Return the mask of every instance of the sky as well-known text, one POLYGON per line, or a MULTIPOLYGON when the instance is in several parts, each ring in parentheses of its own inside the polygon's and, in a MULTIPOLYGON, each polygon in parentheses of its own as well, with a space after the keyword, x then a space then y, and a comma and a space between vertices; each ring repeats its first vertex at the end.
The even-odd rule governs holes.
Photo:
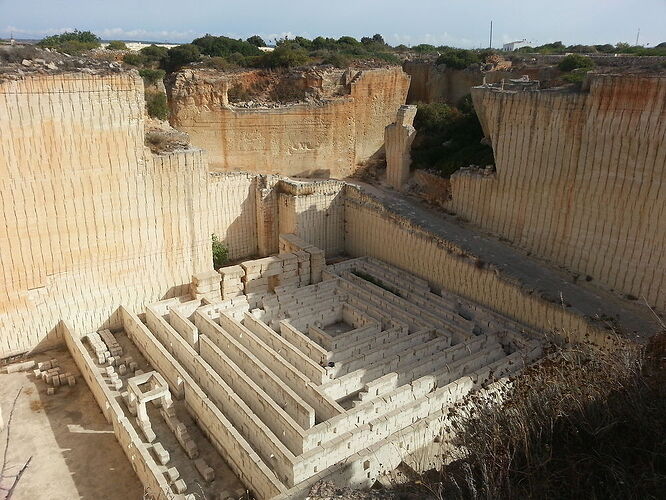
POLYGON ((105 39, 135 40, 184 43, 206 33, 242 38, 257 34, 269 42, 277 37, 301 35, 306 37, 351 35, 358 38, 379 33, 392 45, 426 43, 471 48, 488 47, 490 22, 494 25, 493 47, 510 41, 527 39, 533 46, 560 40, 567 44, 586 44, 627 42, 633 45, 640 29, 639 44, 652 46, 666 40, 666 0, 469 0, 250 0, 160 0, 0 0, 0 37, 37 38, 73 29, 90 30, 105 39))

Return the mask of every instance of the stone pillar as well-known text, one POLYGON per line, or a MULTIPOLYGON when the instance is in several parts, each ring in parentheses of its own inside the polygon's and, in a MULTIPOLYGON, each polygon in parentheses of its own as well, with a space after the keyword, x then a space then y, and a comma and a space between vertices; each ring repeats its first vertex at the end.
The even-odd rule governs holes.
POLYGON ((408 180, 410 171, 411 157, 410 152, 412 143, 415 137, 416 133, 413 123, 417 111, 417 107, 413 105, 405 105, 400 107, 397 116, 396 122, 386 127, 385 132, 385 144, 387 167, 387 181, 389 185, 396 189, 401 190, 404 183, 408 180))

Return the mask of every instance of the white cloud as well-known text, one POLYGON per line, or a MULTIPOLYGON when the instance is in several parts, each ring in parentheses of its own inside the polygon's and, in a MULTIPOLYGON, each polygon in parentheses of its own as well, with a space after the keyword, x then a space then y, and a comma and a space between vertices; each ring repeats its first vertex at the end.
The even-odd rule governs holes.
MULTIPOLYGON (((92 30, 103 39, 115 39, 145 41, 161 41, 188 42, 203 34, 193 30, 179 31, 167 30, 155 31, 140 29, 106 28, 99 30, 92 30)), ((73 31, 74 27, 54 28, 50 28, 39 30, 28 30, 13 26, 7 26, 0 30, 0 35, 7 36, 13 34, 15 38, 32 38, 36 39, 69 31, 73 31)))

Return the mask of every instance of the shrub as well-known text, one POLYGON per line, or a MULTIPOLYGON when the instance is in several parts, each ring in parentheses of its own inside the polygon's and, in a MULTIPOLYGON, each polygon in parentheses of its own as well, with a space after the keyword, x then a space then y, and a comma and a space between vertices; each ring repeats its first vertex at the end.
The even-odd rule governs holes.
POLYGON ((304 49, 298 48, 294 48, 289 45, 281 45, 271 52, 264 54, 261 61, 261 65, 268 68, 287 67, 291 67, 300 66, 306 64, 309 60, 308 54, 304 49))
POLYGON ((167 98, 163 92, 146 92, 145 96, 148 115, 159 120, 167 120, 169 113, 167 98))
POLYGON ((63 53, 74 54, 79 54, 100 47, 100 38, 89 31, 83 31, 75 30, 72 32, 67 32, 57 35, 50 36, 43 39, 38 43, 39 46, 51 48, 63 53))
POLYGON ((176 70, 188 64, 200 60, 201 53, 198 46, 191 44, 184 44, 172 48, 168 50, 165 56, 162 60, 162 65, 165 70, 171 72, 176 70))
POLYGON ((453 409, 450 414, 457 422, 448 441, 456 448, 444 450, 444 467, 424 482, 436 486, 441 498, 509 499, 518 498, 599 499, 603 498, 650 499, 662 498, 666 487, 666 395, 665 376, 666 334, 661 333, 640 350, 617 340, 612 350, 605 351, 586 345, 551 346, 547 358, 511 381, 503 392, 504 403, 500 406, 477 394, 467 398, 470 410, 453 409))
POLYGON ((245 41, 248 43, 257 47, 265 47, 266 45, 265 41, 259 36, 255 35, 250 37, 245 41))
POLYGON ((211 236, 212 240, 212 249, 213 263, 214 269, 218 269, 224 266, 228 261, 228 249, 219 239, 217 235, 213 233, 211 236))
POLYGON ((109 43, 106 47, 107 50, 127 50, 127 47, 125 43, 121 41, 114 40, 109 43))
POLYGON ((139 74, 147 85, 154 85, 163 80, 165 75, 165 71, 160 69, 146 69, 148 68, 139 70, 139 74))
POLYGON ((239 53, 245 56, 261 55, 262 53, 257 46, 246 41, 237 40, 223 36, 213 36, 209 34, 193 40, 192 44, 199 49, 201 54, 207 55, 213 57, 227 57, 234 53, 239 53))
POLYGON ((139 51, 141 55, 145 58, 147 63, 159 63, 167 54, 169 49, 165 47, 152 44, 151 45, 143 48, 139 51))
POLYGON ((132 66, 141 67, 147 63, 147 59, 143 55, 139 53, 135 53, 131 52, 124 55, 123 58, 123 62, 132 66))
POLYGON ((559 63, 558 68, 562 71, 567 72, 571 71, 575 69, 584 68, 590 68, 594 66, 594 63, 589 57, 578 54, 569 54, 559 63))
POLYGON ((448 68, 459 69, 465 69, 472 64, 481 62, 479 55, 473 51, 462 49, 447 49, 437 60, 437 64, 445 64, 448 68))
POLYGON ((486 166, 494 164, 493 149, 481 142, 484 135, 471 101, 471 97, 466 96, 456 108, 442 103, 420 104, 414 123, 417 133, 412 149, 412 168, 434 169, 440 176, 449 176, 460 168, 472 165, 486 166))
POLYGON ((586 76, 586 71, 573 71, 573 72, 562 75, 562 78, 565 82, 573 84, 576 88, 580 89, 581 88, 586 76))
POLYGON ((332 52, 334 53, 330 53, 322 59, 322 64, 330 64, 338 68, 345 68, 349 67, 351 63, 351 59, 347 56, 343 54, 336 52, 332 52))

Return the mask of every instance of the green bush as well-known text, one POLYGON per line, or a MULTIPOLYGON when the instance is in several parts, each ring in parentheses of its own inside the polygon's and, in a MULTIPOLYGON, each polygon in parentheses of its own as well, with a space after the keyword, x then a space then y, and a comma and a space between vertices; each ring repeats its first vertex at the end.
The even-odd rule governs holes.
POLYGON ((67 32, 57 35, 46 37, 39 42, 38 45, 43 47, 54 48, 58 50, 65 51, 63 47, 67 46, 72 52, 72 49, 83 51, 84 50, 89 50, 100 46, 100 38, 96 35, 89 31, 83 31, 75 30, 72 32, 67 32))
POLYGON ((161 60, 162 66, 166 71, 171 72, 176 70, 190 63, 198 61, 200 59, 201 53, 199 47, 193 44, 185 44, 183 45, 179 45, 168 50, 164 58, 161 60))
POLYGON ((123 55, 123 62, 132 66, 141 67, 147 63, 147 59, 142 54, 138 53, 131 52, 123 55))
POLYGON ((309 62, 309 57, 307 52, 301 48, 295 48, 290 45, 279 45, 274 51, 264 54, 261 60, 261 65, 268 68, 289 67, 302 66, 309 62))
POLYGON ((139 70, 139 74, 147 85, 154 85, 163 80, 165 75, 165 71, 160 69, 152 69, 147 68, 139 70))
POLYGON ((212 247, 213 265, 216 270, 224 266, 228 261, 228 249, 219 239, 217 235, 213 233, 211 236, 212 240, 212 247))
POLYGON ((145 96, 147 112, 152 117, 161 120, 167 120, 169 113, 167 98, 163 92, 146 92, 145 96))
POLYGON ((443 64, 447 66, 447 68, 458 69, 465 69, 473 64, 483 62, 477 52, 471 50, 459 49, 447 49, 437 60, 437 64, 443 64))
POLYGON ((330 64, 338 68, 346 68, 350 66, 351 62, 351 58, 341 53, 334 52, 330 53, 322 59, 322 64, 330 64))
POLYGON ((589 57, 578 54, 569 54, 558 64, 558 68, 562 71, 567 72, 571 71, 575 69, 586 68, 590 68, 594 66, 594 63, 589 57))
POLYGON ((581 88, 586 76, 586 71, 577 71, 575 70, 571 72, 563 75, 562 74, 562 78, 565 82, 573 84, 576 88, 580 89, 581 88))
POLYGON ((192 44, 198 48, 201 54, 207 55, 213 57, 227 57, 235 53, 239 53, 245 56, 255 56, 263 54, 257 46, 246 41, 237 40, 223 36, 213 36, 208 34, 202 37, 193 40, 192 44))
POLYGON ((114 40, 109 43, 106 47, 107 50, 127 50, 127 47, 125 43, 121 41, 114 40))

